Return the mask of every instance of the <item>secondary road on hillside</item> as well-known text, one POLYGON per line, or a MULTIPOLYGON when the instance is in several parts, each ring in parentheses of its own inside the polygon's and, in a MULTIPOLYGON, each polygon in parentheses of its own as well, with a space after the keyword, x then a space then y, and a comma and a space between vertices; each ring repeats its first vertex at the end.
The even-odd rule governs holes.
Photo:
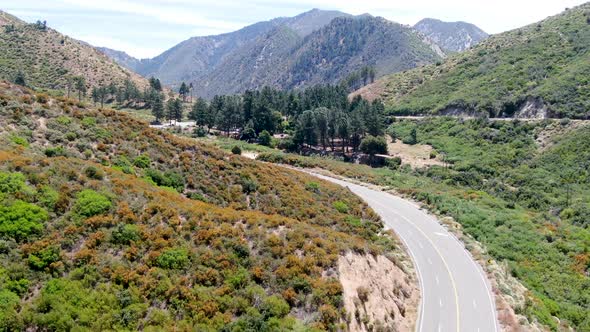
POLYGON ((416 331, 421 332, 499 332, 495 304, 490 285, 481 267, 477 264, 459 241, 443 227, 439 223, 436 219, 424 212, 415 204, 387 193, 333 178, 309 172, 313 175, 348 188, 368 203, 373 210, 380 215, 388 229, 393 229, 405 244, 414 262, 419 277, 422 294, 421 306, 416 331))

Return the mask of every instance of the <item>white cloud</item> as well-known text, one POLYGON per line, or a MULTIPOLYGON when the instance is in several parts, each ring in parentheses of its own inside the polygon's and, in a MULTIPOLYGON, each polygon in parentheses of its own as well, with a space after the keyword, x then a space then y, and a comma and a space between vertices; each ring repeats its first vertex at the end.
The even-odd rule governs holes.
POLYGON ((210 19, 203 15, 198 11, 196 11, 174 2, 170 4, 160 1, 144 1, 122 0, 103 0, 97 1, 75 0, 59 0, 65 3, 72 5, 89 9, 118 12, 133 15, 137 15, 149 17, 161 22, 172 24, 177 24, 191 26, 203 26, 220 30, 228 31, 239 29, 241 25, 230 21, 210 19))

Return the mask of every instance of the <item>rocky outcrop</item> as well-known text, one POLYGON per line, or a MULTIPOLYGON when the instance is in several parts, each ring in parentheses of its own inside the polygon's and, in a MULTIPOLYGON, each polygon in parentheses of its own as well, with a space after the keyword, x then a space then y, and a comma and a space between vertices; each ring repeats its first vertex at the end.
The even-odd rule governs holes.
POLYGON ((448 52, 460 52, 472 47, 484 39, 488 37, 488 34, 476 26, 472 24, 464 22, 444 22, 436 19, 426 18, 417 23, 413 28, 417 30, 437 44, 444 50, 448 52))
POLYGON ((549 117, 549 111, 547 106, 541 98, 528 97, 520 106, 516 112, 514 113, 513 118, 522 119, 544 119, 549 117))

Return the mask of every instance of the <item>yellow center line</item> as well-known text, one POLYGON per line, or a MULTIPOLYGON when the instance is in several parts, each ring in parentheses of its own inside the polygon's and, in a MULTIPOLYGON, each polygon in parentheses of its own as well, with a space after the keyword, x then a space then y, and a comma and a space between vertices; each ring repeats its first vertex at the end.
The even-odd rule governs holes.
POLYGON ((457 332, 461 331, 460 330, 460 316, 459 309, 458 294, 456 284, 450 269, 445 259, 430 237, 416 225, 416 224, 406 217, 396 212, 389 207, 382 204, 378 202, 374 202, 374 204, 378 205, 387 210, 400 217, 406 221, 410 224, 424 236, 430 243, 441 259, 449 275, 453 289, 455 300, 456 305, 457 327, 457 332))

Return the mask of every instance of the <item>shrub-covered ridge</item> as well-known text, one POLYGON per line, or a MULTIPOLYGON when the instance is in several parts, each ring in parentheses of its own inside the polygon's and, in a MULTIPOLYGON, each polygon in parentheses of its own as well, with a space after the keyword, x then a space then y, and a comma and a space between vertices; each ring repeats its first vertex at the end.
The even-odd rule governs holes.
POLYGON ((341 286, 335 269, 339 255, 350 250, 362 253, 385 254, 397 249, 391 239, 381 233, 381 222, 359 199, 335 186, 292 171, 230 155, 219 150, 150 129, 144 124, 114 111, 90 109, 66 99, 51 99, 17 86, 0 83, 0 123, 4 129, 0 134, 0 198, 3 208, 0 221, 0 329, 11 330, 34 328, 53 330, 85 329, 148 330, 164 329, 214 331, 333 330, 345 322, 341 286))

